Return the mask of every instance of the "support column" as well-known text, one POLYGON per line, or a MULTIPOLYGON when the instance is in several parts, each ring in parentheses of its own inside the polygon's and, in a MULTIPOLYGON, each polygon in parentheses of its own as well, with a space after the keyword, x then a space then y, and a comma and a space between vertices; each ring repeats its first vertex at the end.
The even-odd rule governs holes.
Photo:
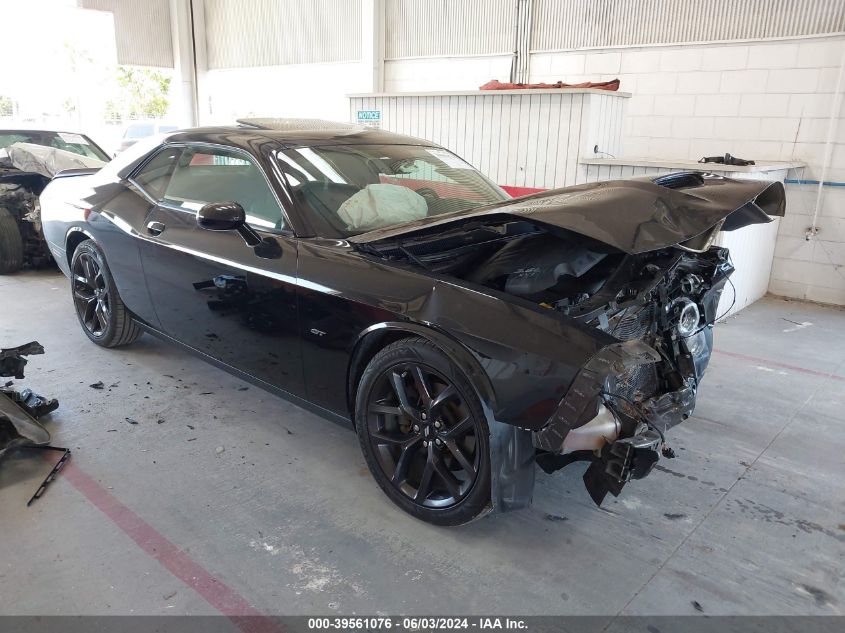
POLYGON ((369 84, 365 90, 377 93, 384 91, 384 62, 385 40, 385 0, 362 0, 362 20, 361 25, 362 47, 362 64, 365 66, 369 84))
POLYGON ((170 15, 174 70, 174 76, 171 88, 171 95, 172 103, 171 112, 176 123, 182 126, 190 127, 198 125, 199 117, 197 94, 196 60, 194 44, 194 28, 192 10, 192 0, 170 0, 170 15))
POLYGON ((530 56, 532 21, 532 0, 517 0, 516 11, 515 55, 512 63, 511 76, 511 81, 517 83, 528 83, 530 79, 530 56))

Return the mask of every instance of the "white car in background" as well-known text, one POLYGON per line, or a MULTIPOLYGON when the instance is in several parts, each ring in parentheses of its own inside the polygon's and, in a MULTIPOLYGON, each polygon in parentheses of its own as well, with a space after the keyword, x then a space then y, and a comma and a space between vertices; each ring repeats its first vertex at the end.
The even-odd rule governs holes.
POLYGON ((139 140, 156 135, 171 132, 177 130, 179 126, 171 123, 167 123, 156 120, 150 120, 146 121, 137 121, 130 124, 126 127, 118 149, 115 155, 125 150, 133 145, 139 140))

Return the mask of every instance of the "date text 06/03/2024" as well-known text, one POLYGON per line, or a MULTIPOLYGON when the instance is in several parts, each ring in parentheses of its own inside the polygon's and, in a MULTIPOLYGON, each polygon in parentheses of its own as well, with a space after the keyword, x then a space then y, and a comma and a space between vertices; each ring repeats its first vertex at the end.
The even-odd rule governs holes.
POLYGON ((308 618, 308 626, 309 630, 389 630, 416 631, 461 630, 528 630, 528 625, 524 619, 504 617, 475 617, 471 618, 459 617, 408 617, 394 618, 382 616, 370 617, 308 618))

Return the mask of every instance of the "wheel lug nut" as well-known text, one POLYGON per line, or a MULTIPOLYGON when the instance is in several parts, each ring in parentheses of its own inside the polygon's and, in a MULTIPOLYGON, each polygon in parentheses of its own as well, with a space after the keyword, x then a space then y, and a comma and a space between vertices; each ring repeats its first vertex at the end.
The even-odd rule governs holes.
POLYGON ((429 443, 427 440, 424 440, 423 442, 423 446, 426 447, 428 447, 429 443))
POLYGON ((441 428, 442 425, 440 421, 435 421, 434 426, 434 427, 438 429, 441 428))
POLYGON ((413 427, 413 431, 415 432, 419 432, 420 428, 419 425, 414 425, 413 427))
POLYGON ((439 438, 435 440, 437 446, 438 444, 438 446, 442 445, 442 442, 439 438))
POLYGON ((421 413, 421 419, 425 420, 427 417, 426 413, 422 412, 424 413, 421 413))

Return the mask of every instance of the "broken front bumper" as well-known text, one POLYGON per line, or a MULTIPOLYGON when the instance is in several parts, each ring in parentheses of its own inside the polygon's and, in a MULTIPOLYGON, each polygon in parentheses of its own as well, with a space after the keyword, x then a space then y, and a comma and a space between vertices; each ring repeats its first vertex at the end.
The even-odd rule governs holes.
MULTIPOLYGON (((58 408, 58 400, 45 398, 27 389, 18 390, 12 387, 10 382, 0 386, 0 457, 9 449, 19 446, 39 446, 49 444, 50 434, 38 423, 37 418, 58 408)), ((24 368, 27 363, 25 356, 45 353, 43 347, 36 341, 14 348, 0 349, 0 376, 5 377, 24 378, 24 368)))
MULTIPOLYGON (((536 462, 549 473, 575 461, 592 461, 584 476, 585 485, 594 501, 600 505, 608 492, 616 496, 628 480, 646 477, 663 452, 671 456, 671 451, 664 448, 663 432, 687 418, 694 409, 696 394, 696 380, 691 376, 681 388, 643 400, 635 400, 621 393, 619 376, 630 375, 644 366, 664 362, 662 356, 653 348, 636 339, 606 346, 583 366, 554 415, 543 429, 533 433, 533 443, 538 452, 536 462)), ((709 348, 700 350, 709 356, 709 348)))

